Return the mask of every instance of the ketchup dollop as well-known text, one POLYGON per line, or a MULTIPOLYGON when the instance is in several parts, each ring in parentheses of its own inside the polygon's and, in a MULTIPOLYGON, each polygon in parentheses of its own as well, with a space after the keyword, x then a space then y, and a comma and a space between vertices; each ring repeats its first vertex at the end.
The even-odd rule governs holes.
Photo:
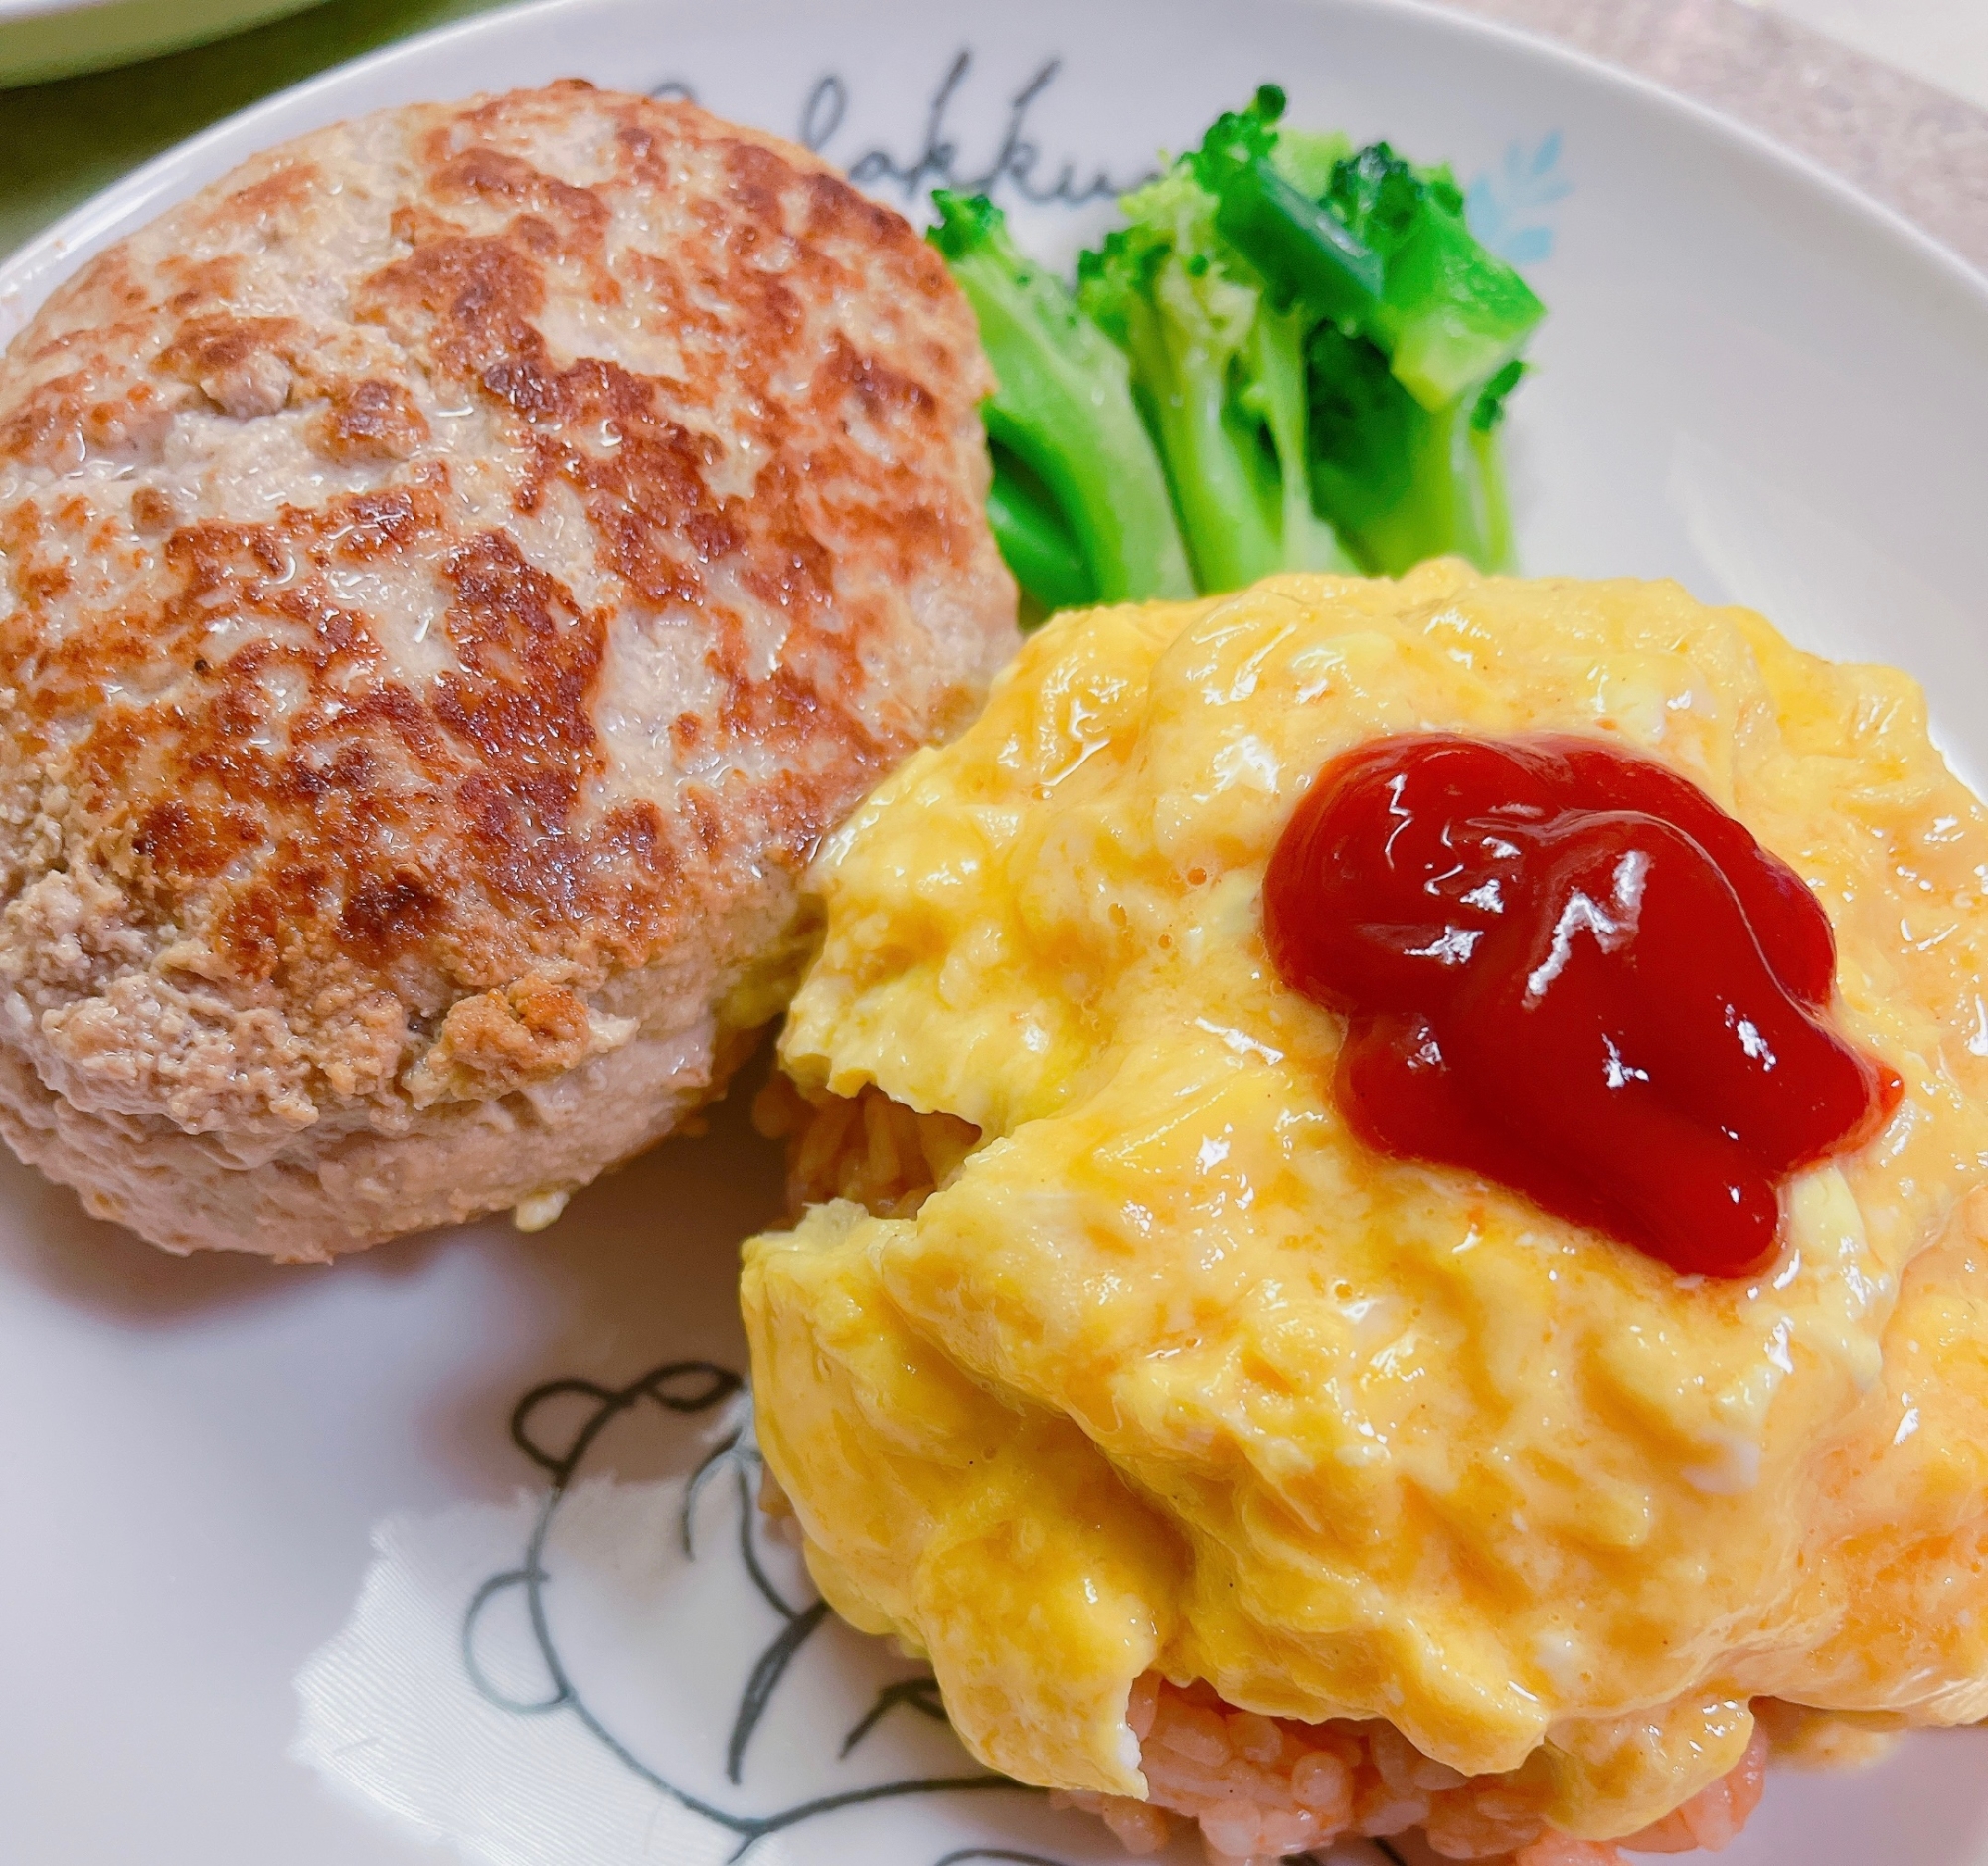
POLYGON ((1350 1019, 1334 1085, 1353 1131, 1383 1153, 1463 1167, 1522 1192, 1547 1210, 1615 1237, 1685 1272, 1734 1277, 1758 1271, 1776 1255, 1780 1182, 1799 1168, 1866 1142, 1889 1120, 1904 1088, 1897 1073, 1855 1051, 1825 1021, 1836 968, 1832 931, 1819 902, 1799 878, 1686 778, 1604 742, 1565 736, 1491 742, 1436 733, 1373 741, 1327 765, 1278 842, 1266 875, 1264 915, 1270 955, 1288 984, 1350 1019))

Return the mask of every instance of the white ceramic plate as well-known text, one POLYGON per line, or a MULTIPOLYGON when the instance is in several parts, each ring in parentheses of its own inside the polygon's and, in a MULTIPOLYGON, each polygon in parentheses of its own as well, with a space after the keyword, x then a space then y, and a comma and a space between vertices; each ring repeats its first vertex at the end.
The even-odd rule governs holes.
POLYGON ((318 0, 0 0, 0 86, 17 85, 128 62, 221 37, 313 4, 318 0))
MULTIPOLYGON (((323 1271, 163 1257, 81 1215, 70 1195, 0 1163, 0 1387, 10 1533, 0 1543, 0 1856, 12 1866, 324 1866, 432 1858, 423 1834, 504 1866, 714 1866, 753 1840, 752 1866, 1106 1861, 1093 1825, 1022 1793, 920 1786, 967 1772, 907 1665, 819 1618, 785 1550, 742 1537, 749 1464, 722 1454, 685 1515, 683 1475, 742 1423, 725 1374, 670 1364, 742 1365, 731 1283, 738 1238, 776 1212, 778 1161, 745 1124, 742 1092, 702 1140, 674 1142, 575 1202, 555 1232, 527 1240, 494 1223, 404 1244, 323 1271)), ((1125 180, 1266 77, 1288 85, 1295 118, 1453 160, 1485 236, 1527 264, 1553 311, 1511 427, 1522 550, 1535 572, 1675 574, 1704 596, 1748 599, 1818 649, 1901 661, 1929 684, 1937 726, 1962 767, 1988 771, 1987 288, 1907 229, 1741 132, 1644 87, 1503 32, 1381 0, 1007 0, 998 8, 843 0, 558 0, 400 47, 262 105, 150 166, 20 254, 0 273, 0 330, 9 329, 82 257, 257 148, 360 109, 576 73, 636 88, 681 85, 718 109, 816 142, 887 198, 911 204, 933 180, 991 177, 1030 245, 1064 254, 1095 227, 1099 184, 1125 180)), ((1988 1738, 1969 1732, 1922 1738, 1867 1777, 1777 1779, 1735 1866, 1981 1866, 1988 1858, 1988 1738)))

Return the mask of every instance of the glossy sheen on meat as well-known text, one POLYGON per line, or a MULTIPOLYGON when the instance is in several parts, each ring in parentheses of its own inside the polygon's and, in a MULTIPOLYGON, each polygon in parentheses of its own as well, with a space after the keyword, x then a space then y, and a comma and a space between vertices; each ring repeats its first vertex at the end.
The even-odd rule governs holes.
POLYGON ((986 464, 975 405, 989 385, 967 306, 913 230, 801 151, 679 104, 567 85, 380 113, 259 157, 97 259, 44 308, 0 367, 0 1124, 16 1150, 160 1243, 314 1256, 578 1185, 660 1135, 713 1092, 781 998, 792 962, 797 876, 820 836, 905 753, 965 723, 1014 640, 1014 593, 983 522, 986 464))

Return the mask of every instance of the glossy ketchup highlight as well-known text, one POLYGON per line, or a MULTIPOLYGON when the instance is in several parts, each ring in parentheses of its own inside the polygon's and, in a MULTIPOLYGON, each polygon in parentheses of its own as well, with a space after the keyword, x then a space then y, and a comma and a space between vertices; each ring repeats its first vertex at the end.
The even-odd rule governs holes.
POLYGON ((1780 1183, 1800 1168, 1864 1143, 1885 1124, 1903 1093, 1898 1074, 1852 1049, 1826 1021, 1836 958, 1828 918, 1802 880, 1685 778, 1600 740, 1549 736, 1497 742, 1431 733, 1373 741, 1327 765, 1277 844, 1265 881, 1265 928, 1272 958, 1287 983, 1350 1019, 1334 1085, 1342 1110, 1362 1140, 1389 1154, 1464 1167, 1526 1194, 1547 1210, 1608 1234, 1686 1272, 1732 1277, 1758 1271, 1776 1255, 1780 1183))

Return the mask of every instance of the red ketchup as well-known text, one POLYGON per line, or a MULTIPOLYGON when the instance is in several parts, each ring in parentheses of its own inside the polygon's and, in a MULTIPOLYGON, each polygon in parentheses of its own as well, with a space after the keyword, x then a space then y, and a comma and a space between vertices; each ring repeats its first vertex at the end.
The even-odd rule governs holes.
POLYGON ((1327 765, 1278 842, 1265 879, 1265 932, 1277 970, 1291 986, 1350 1019, 1334 1089, 1352 1130, 1382 1153, 1459 1166, 1521 1191, 1549 1211, 1616 1237, 1684 1272, 1736 1277, 1759 1271, 1777 1252, 1778 1184, 1797 1169, 1866 1142, 1884 1126, 1903 1094, 1900 1076, 1850 1047, 1825 1021, 1836 966, 1832 932, 1821 906, 1800 879, 1689 781, 1602 741, 1560 736, 1493 742, 1432 733, 1373 741, 1327 765))

